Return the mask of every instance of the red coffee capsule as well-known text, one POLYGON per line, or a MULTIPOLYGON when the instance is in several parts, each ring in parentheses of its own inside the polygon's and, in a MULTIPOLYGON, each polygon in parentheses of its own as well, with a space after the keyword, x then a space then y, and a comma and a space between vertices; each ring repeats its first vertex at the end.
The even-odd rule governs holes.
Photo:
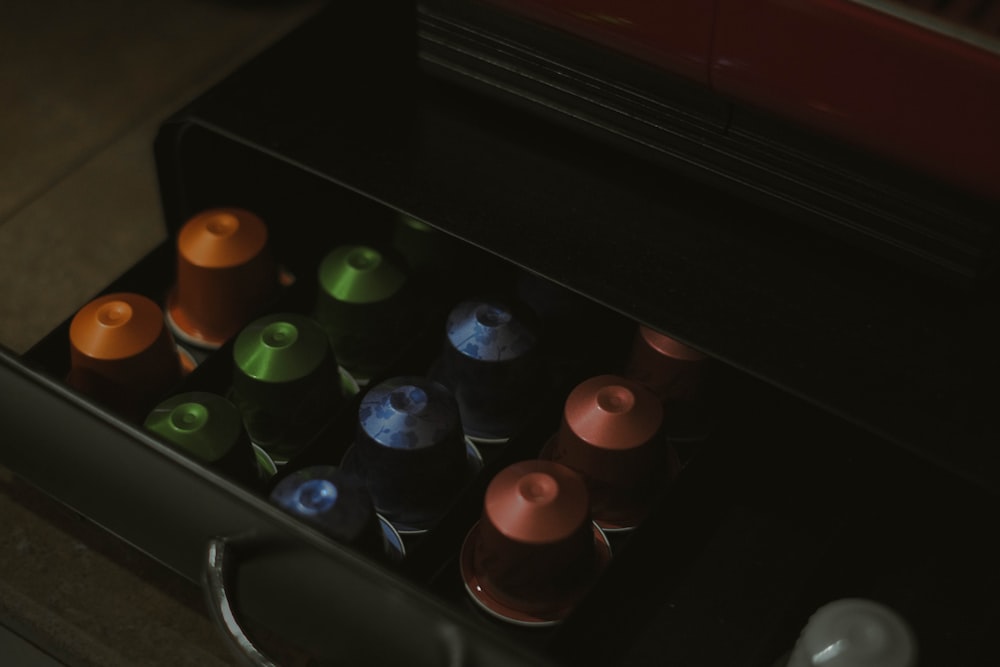
POLYGON ((591 587, 612 556, 607 538, 591 519, 588 492, 581 477, 567 467, 550 461, 530 460, 513 464, 496 475, 487 488, 481 518, 465 538, 460 561, 461 571, 468 593, 477 605, 492 616, 517 625, 551 625, 565 618, 591 587))
POLYGON ((703 440, 711 433, 713 421, 705 395, 708 356, 670 337, 642 325, 637 330, 627 366, 625 376, 638 381, 650 388, 665 406, 664 431, 669 441, 676 442, 703 440))
POLYGON ((704 363, 707 359, 706 355, 666 335, 644 326, 640 326, 636 334, 625 375, 646 385, 663 401, 678 400, 695 400, 701 396, 704 380, 704 363))
POLYGON ((181 229, 177 241, 177 267, 176 284, 168 298, 167 310, 168 320, 174 332, 182 341, 205 348, 214 349, 241 330, 272 298, 278 286, 277 270, 268 247, 268 231, 262 220, 251 212, 237 208, 217 208, 204 211, 191 218, 181 229))
POLYGON ((78 311, 70 324, 70 371, 66 382, 77 390, 130 415, 143 415, 183 376, 182 356, 164 322, 163 312, 157 304, 145 296, 131 293, 116 293, 100 297, 90 302, 78 311))
POLYGON ((560 429, 543 451, 542 456, 570 467, 581 475, 588 486, 594 519, 604 530, 621 530, 635 527, 647 513, 656 489, 676 473, 676 462, 671 449, 661 436, 660 430, 663 420, 663 407, 651 391, 637 382, 616 375, 603 375, 591 378, 579 384, 567 397, 560 429))

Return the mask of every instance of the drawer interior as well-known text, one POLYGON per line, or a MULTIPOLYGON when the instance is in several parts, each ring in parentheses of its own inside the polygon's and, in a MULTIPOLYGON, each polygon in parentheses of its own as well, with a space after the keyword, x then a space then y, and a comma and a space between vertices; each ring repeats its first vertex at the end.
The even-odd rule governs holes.
MULTIPOLYGON (((994 566, 1000 551, 985 528, 996 516, 992 497, 882 439, 732 367, 709 359, 706 394, 699 405, 668 405, 670 411, 698 410, 701 435, 670 440, 683 465, 678 477, 659 491, 649 514, 635 530, 610 535, 613 558, 585 598, 565 620, 553 626, 524 628, 489 617, 472 603, 459 574, 458 561, 463 539, 482 513, 483 495, 492 476, 513 462, 536 458, 547 439, 558 429, 566 394, 578 383, 597 374, 623 374, 638 321, 460 239, 437 232, 454 253, 426 292, 426 327, 414 332, 412 347, 383 376, 427 375, 442 347, 444 314, 460 300, 490 293, 517 300, 527 284, 564 300, 575 314, 562 340, 543 341, 549 378, 542 399, 525 407, 532 419, 504 444, 481 445, 484 466, 456 497, 449 511, 425 534, 405 538, 407 557, 398 565, 376 564, 412 582, 424 594, 558 664, 577 664, 597 658, 609 664, 772 665, 788 651, 812 612, 826 602, 845 597, 870 597, 894 608, 916 629, 923 665, 976 664, 988 649, 988 629, 1000 620, 1000 578, 994 566)), ((292 280, 263 312, 310 313, 317 299, 316 265, 329 249, 352 242, 388 248, 402 213, 339 184, 198 127, 190 127, 177 150, 185 184, 183 196, 168 200, 169 239, 102 292, 138 292, 163 305, 176 276, 176 231, 189 216, 213 206, 239 206, 258 213, 268 224, 273 253, 292 280)), ((312 464, 339 465, 354 436, 362 390, 331 416, 325 429, 273 479, 219 472, 261 499, 286 474, 312 464)), ((233 339, 217 350, 196 352, 200 364, 164 396, 196 390, 226 394, 232 381, 233 339)), ((23 355, 24 363, 61 383, 69 370, 68 319, 23 355)), ((141 427, 135 419, 98 405, 113 418, 141 427)))

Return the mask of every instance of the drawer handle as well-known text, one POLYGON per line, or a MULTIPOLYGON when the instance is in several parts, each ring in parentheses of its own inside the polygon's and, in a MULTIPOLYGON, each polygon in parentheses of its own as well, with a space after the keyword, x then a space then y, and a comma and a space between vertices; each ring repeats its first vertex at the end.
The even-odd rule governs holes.
POLYGON ((232 549, 231 540, 224 538, 214 538, 209 541, 204 566, 203 586, 211 617, 222 631, 229 647, 241 664, 250 667, 280 667, 254 645, 243 629, 230 602, 227 583, 228 564, 232 557, 232 549))
MULTIPOLYGON (((202 583, 211 619, 220 630, 229 649, 242 667, 281 667, 278 663, 255 645, 246 632, 238 617, 232 595, 235 590, 232 575, 237 565, 236 558, 247 548, 260 547, 260 539, 250 535, 245 536, 217 537, 209 540, 203 564, 202 583)), ((423 657, 412 664, 439 665, 446 667, 473 667, 477 665, 495 665, 499 663, 493 661, 482 663, 467 651, 465 640, 457 627, 449 623, 428 624, 427 629, 433 637, 432 648, 422 646, 423 657)), ((392 659, 381 656, 376 663, 369 659, 358 664, 381 665, 392 659)))

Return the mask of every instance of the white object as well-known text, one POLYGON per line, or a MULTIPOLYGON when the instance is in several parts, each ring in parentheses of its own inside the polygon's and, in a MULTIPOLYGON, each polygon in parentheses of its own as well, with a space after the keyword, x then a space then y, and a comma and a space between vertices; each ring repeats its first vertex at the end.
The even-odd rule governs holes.
POLYGON ((828 603, 815 612, 803 630, 792 652, 788 667, 916 667, 917 643, 911 628, 897 613, 881 604, 863 599, 848 598, 828 603))

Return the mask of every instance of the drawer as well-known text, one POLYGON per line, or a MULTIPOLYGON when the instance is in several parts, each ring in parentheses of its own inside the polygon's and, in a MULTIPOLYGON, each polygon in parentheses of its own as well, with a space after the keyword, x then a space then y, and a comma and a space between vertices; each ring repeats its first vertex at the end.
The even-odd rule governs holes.
MULTIPOLYGON (((21 356, 2 351, 3 465, 197 584, 205 585, 208 544, 221 537, 233 556, 226 576, 237 617, 315 655, 317 663, 348 659, 364 664, 577 664, 599 660, 611 665, 681 664, 771 666, 784 658, 813 611, 832 600, 862 596, 891 606, 913 626, 924 665, 982 664, 989 648, 987 631, 998 619, 997 548, 982 527, 996 516, 997 466, 992 404, 991 293, 957 295, 773 220, 761 225, 759 211, 700 186, 670 180, 655 166, 589 142, 564 128, 499 106, 418 72, 406 39, 411 24, 386 18, 378 34, 392 67, 351 61, 368 33, 345 35, 343 17, 326 12, 164 123, 155 150, 169 231, 167 241, 102 291, 140 293, 163 307, 177 276, 177 238, 183 223, 206 208, 240 206, 267 222, 270 248, 286 275, 285 286, 256 314, 313 313, 319 264, 330 250, 350 243, 390 248, 401 220, 416 218, 451 249, 432 286, 419 291, 424 323, 378 378, 430 375, 443 348, 445 315, 461 300, 486 293, 516 299, 540 293, 572 314, 554 321, 561 336, 542 338, 545 390, 524 408, 525 422, 503 443, 479 443, 483 462, 426 532, 402 537, 407 555, 394 563, 347 546, 269 502, 270 488, 295 470, 317 464, 342 465, 366 389, 344 400, 321 430, 270 480, 212 467, 171 446, 131 415, 69 387, 69 320, 21 356), (562 621, 533 628, 500 620, 473 602, 461 574, 462 543, 481 516, 489 483, 512 463, 535 460, 560 426, 568 393, 590 376, 626 373, 639 326, 663 332, 704 353, 704 392, 697 403, 668 401, 665 441, 677 456, 676 476, 663 478, 635 529, 607 534, 612 557, 562 621), (318 78, 307 65, 319 62, 343 77, 318 78)), ((226 393, 232 384, 235 340, 230 337, 157 400, 188 389, 226 393)))

